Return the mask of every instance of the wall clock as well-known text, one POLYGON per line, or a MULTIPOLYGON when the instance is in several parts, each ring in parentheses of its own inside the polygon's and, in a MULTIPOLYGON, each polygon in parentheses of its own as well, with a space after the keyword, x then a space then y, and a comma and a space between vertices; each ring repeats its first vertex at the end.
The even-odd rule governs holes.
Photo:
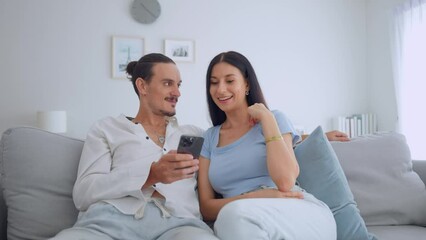
POLYGON ((134 0, 131 7, 131 14, 134 19, 139 22, 144 24, 148 24, 153 22, 159 17, 161 12, 161 8, 159 2, 156 0, 134 0))

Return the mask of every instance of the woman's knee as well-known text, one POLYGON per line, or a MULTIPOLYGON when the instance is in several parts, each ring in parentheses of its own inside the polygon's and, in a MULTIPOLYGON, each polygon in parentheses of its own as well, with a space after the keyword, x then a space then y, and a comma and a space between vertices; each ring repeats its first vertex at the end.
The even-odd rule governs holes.
POLYGON ((220 211, 216 220, 215 225, 218 223, 222 223, 225 225, 230 224, 234 224, 239 221, 244 217, 248 217, 246 200, 236 200, 225 205, 220 211))
MULTIPOLYGON (((263 228, 260 225, 259 218, 256 218, 250 210, 249 203, 251 201, 243 200, 238 200, 227 204, 223 207, 219 213, 214 226, 215 234, 221 239, 249 239, 255 235, 258 236, 265 236, 267 235, 263 228)), ((265 239, 262 237, 258 237, 255 239, 265 239)))
POLYGON ((54 237, 49 239, 50 240, 73 240, 77 239, 86 240, 111 240, 113 239, 103 234, 94 232, 95 231, 86 228, 82 228, 74 227, 67 229, 63 230, 60 232, 54 237))

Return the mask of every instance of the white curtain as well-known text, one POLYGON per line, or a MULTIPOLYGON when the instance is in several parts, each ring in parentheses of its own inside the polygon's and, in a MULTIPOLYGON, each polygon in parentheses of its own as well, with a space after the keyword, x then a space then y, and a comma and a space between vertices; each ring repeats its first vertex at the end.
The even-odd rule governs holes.
POLYGON ((393 52, 393 62, 394 76, 398 113, 398 131, 405 135, 411 151, 413 159, 421 159, 426 160, 426 0, 408 0, 408 1, 396 7, 393 14, 394 22, 394 32, 392 48, 393 52))

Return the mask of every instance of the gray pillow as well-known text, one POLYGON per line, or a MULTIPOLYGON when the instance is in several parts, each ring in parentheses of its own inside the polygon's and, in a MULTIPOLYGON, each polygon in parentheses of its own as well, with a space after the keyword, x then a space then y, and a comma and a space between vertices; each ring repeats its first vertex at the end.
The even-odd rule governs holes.
POLYGON ((426 225, 426 193, 425 186, 417 174, 412 169, 412 163, 409 148, 403 135, 393 132, 387 132, 360 137, 356 138, 349 142, 332 142, 332 145, 348 180, 352 192, 360 210, 361 214, 367 225, 398 225, 407 224, 426 225))
POLYGON ((8 240, 27 239, 45 239, 53 236, 62 229, 70 227, 75 223, 78 212, 75 207, 72 198, 72 190, 76 177, 78 165, 83 145, 83 141, 44 131, 39 129, 24 127, 8 129, 3 134, 0 147, 0 167, 3 196, 8 209, 7 217, 8 227, 7 232, 8 240))

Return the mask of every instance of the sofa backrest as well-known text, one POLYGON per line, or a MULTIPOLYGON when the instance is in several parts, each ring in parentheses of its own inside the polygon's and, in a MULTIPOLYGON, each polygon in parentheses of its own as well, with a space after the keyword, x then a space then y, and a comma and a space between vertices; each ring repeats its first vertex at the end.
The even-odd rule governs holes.
POLYGON ((0 147, 0 166, 2 198, 0 202, 0 211, 2 218, 0 222, 2 226, 0 230, 0 239, 5 239, 6 212, 4 207, 7 206, 7 239, 11 240, 20 239, 45 239, 53 236, 62 229, 70 227, 75 223, 78 213, 72 199, 72 189, 76 178, 78 165, 84 141, 30 127, 18 127, 6 130, 2 136, 0 147))
POLYGON ((417 173, 413 171, 413 164, 409 148, 405 136, 396 132, 378 132, 378 133, 357 137, 348 142, 332 142, 332 145, 342 167, 348 180, 350 188, 360 209, 361 215, 368 226, 379 225, 412 225, 426 226, 426 191, 424 183, 417 173))

